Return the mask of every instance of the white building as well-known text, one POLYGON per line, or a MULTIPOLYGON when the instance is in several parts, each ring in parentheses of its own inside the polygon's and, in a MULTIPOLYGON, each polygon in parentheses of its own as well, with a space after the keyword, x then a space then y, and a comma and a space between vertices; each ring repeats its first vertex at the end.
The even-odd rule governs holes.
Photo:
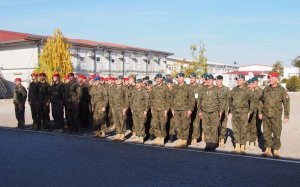
MULTIPOLYGON (((67 38, 72 45, 70 52, 72 56, 71 60, 75 72, 87 74, 92 73, 98 73, 103 76, 113 76, 122 75, 126 76, 133 73, 139 75, 154 77, 156 73, 166 73, 167 69, 166 60, 168 56, 173 55, 172 53, 123 45, 104 42, 100 42, 78 39, 67 38)), ((17 77, 23 78, 25 84, 30 81, 30 75, 38 63, 38 57, 42 50, 48 36, 44 36, 1 30, 0 31, 0 77, 2 81, 5 80, 5 84, 11 89, 13 88, 13 80, 17 77)), ((2 89, 1 84, 0 85, 0 89, 2 89)))

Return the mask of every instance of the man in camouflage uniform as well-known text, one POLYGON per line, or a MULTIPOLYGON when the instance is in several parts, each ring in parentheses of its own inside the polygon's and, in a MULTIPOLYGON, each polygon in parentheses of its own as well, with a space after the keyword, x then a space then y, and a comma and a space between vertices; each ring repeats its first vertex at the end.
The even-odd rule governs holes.
POLYGON ((219 99, 223 105, 223 111, 221 115, 219 129, 219 145, 221 148, 225 148, 225 140, 227 136, 227 128, 228 116, 227 116, 229 108, 228 103, 229 96, 230 90, 229 88, 223 85, 223 76, 219 75, 216 78, 216 84, 219 94, 219 99))
POLYGON ((167 93, 168 89, 166 85, 163 82, 163 78, 162 74, 157 74, 155 77, 156 85, 153 86, 149 96, 150 100, 149 102, 150 104, 150 108, 152 117, 151 120, 151 126, 149 132, 150 135, 148 144, 150 144, 160 146, 164 146, 164 140, 167 134, 166 130, 167 116, 168 105, 167 104, 167 93))
POLYGON ((258 131, 257 126, 260 122, 261 125, 261 121, 258 117, 258 114, 259 100, 262 94, 262 89, 258 87, 258 80, 255 76, 247 81, 249 89, 250 89, 252 93, 252 97, 251 104, 253 107, 251 107, 255 110, 250 115, 248 123, 247 137, 246 146, 246 150, 248 149, 253 150, 256 142, 258 138, 258 131))
POLYGON ((252 99, 252 95, 250 90, 249 90, 245 84, 245 76, 241 74, 239 74, 237 78, 237 86, 233 88, 231 92, 230 91, 229 104, 230 112, 232 115, 232 125, 235 141, 235 148, 232 152, 232 153, 239 154, 245 154, 245 149, 248 121, 249 117, 253 110, 251 107, 250 103, 252 99))
POLYGON ((39 91, 39 87, 38 74, 37 74, 33 72, 31 75, 32 81, 29 85, 28 92, 28 100, 31 110, 31 111, 33 122, 32 130, 40 130, 36 128, 38 127, 38 123, 39 117, 38 118, 39 108, 38 103, 39 95, 38 97, 39 91))
POLYGON ((282 119, 283 108, 284 110, 284 123, 287 123, 289 119, 290 107, 290 100, 288 95, 286 91, 283 87, 279 85, 278 80, 279 74, 276 72, 271 72, 269 75, 270 85, 265 87, 263 91, 262 95, 260 99, 260 105, 258 113, 259 113, 259 118, 263 120, 263 130, 265 142, 265 147, 266 149, 262 156, 266 156, 268 157, 272 156, 271 148, 273 150, 273 154, 274 158, 279 158, 279 151, 281 144, 280 138, 282 129, 282 122, 281 117, 282 119))
POLYGON ((198 140, 200 137, 200 120, 197 110, 197 104, 199 97, 200 94, 202 89, 203 89, 203 85, 199 85, 197 82, 197 75, 194 73, 193 73, 189 76, 190 82, 190 87, 193 92, 196 103, 195 101, 195 108, 194 106, 193 112, 191 116, 191 137, 192 138, 191 145, 196 145, 198 140))
POLYGON ((113 77, 109 77, 108 79, 107 77, 107 82, 106 87, 108 92, 109 100, 109 104, 107 110, 107 121, 109 125, 109 129, 107 130, 107 134, 108 133, 112 132, 116 130, 115 123, 113 122, 115 122, 112 109, 113 95, 115 90, 115 86, 116 87, 114 83, 115 83, 115 78, 113 77))
POLYGON ((126 141, 129 141, 127 142, 144 143, 145 133, 145 124, 147 119, 147 115, 149 108, 149 96, 147 92, 143 87, 143 80, 141 79, 137 79, 135 86, 135 91, 131 92, 131 108, 133 120, 133 128, 135 131, 133 132, 137 133, 126 141))
POLYGON ((191 118, 192 111, 194 110, 195 104, 195 97, 190 85, 187 85, 184 81, 184 77, 185 77, 184 73, 179 73, 177 76, 178 84, 174 86, 173 91, 173 101, 171 107, 172 112, 177 133, 177 139, 174 143, 174 147, 181 148, 186 148, 187 146, 187 141, 189 137, 191 118))
POLYGON ((69 88, 70 90, 70 81, 69 77, 70 75, 71 74, 67 75, 64 78, 65 84, 64 95, 64 99, 65 115, 68 129, 69 127, 70 129, 70 123, 71 119, 70 121, 71 117, 70 119, 71 114, 70 113, 70 109, 68 109, 68 107, 67 102, 70 96, 69 93, 70 93, 69 88))
POLYGON ((129 103, 128 105, 128 100, 125 88, 122 84, 123 77, 122 76, 118 76, 116 79, 116 86, 114 91, 111 97, 110 103, 112 108, 112 113, 113 113, 116 130, 116 135, 114 138, 114 140, 119 141, 124 141, 125 137, 126 129, 125 119, 126 121, 126 113, 128 109, 129 103))
POLYGON ((79 110, 80 114, 79 119, 81 127, 86 128, 87 128, 89 124, 90 114, 90 102, 89 87, 86 82, 86 76, 84 75, 79 75, 78 78, 78 83, 80 87, 81 91, 81 95, 79 105, 79 110))
MULTIPOLYGON (((152 116, 150 108, 150 96, 152 89, 153 84, 152 80, 148 80, 145 84, 145 90, 147 91, 149 99, 149 108, 147 112, 147 119, 145 125, 145 131, 146 135, 149 135, 150 130, 151 126, 151 122, 152 116)), ((154 134, 153 136, 151 141, 155 140, 154 139, 154 134)), ((153 133, 153 128, 152 131, 153 133)))
POLYGON ((25 110, 25 104, 27 97, 27 92, 24 86, 22 86, 21 81, 23 81, 19 78, 16 78, 15 81, 16 86, 14 92, 13 97, 13 101, 15 109, 15 115, 18 122, 17 127, 18 128, 24 128, 25 126, 25 120, 24 116, 25 110))
POLYGON ((215 151, 216 146, 218 142, 218 129, 221 115, 223 112, 223 102, 220 98, 219 91, 217 87, 213 84, 214 77, 210 74, 209 73, 206 77, 206 85, 201 92, 200 95, 198 102, 198 106, 199 116, 202 120, 202 124, 203 123, 205 127, 204 131, 206 146, 204 150, 207 151, 215 151))
POLYGON ((39 76, 40 81, 39 88, 39 92, 38 97, 39 95, 39 112, 38 116, 39 116, 38 124, 37 128, 40 129, 41 125, 44 131, 45 129, 46 131, 50 130, 50 115, 49 117, 50 109, 50 85, 46 80, 46 74, 44 73, 40 73, 39 76))
MULTIPOLYGON (((124 88, 126 88, 126 94, 128 99, 129 109, 127 110, 126 119, 126 125, 127 129, 131 129, 132 131, 132 138, 137 138, 136 135, 135 125, 133 123, 133 119, 131 107, 132 101, 133 97, 132 99, 133 92, 137 91, 136 90, 135 85, 136 79, 136 75, 131 74, 131 75, 128 76, 128 84, 126 87, 124 84, 124 88)), ((126 80, 127 83, 127 78, 126 80)), ((125 80, 123 80, 124 81, 125 83, 125 80)))
POLYGON ((60 132, 63 132, 65 128, 63 114, 64 114, 63 110, 64 104, 64 85, 60 80, 60 76, 58 73, 54 73, 52 77, 53 83, 50 87, 50 99, 52 111, 52 115, 54 120, 55 125, 55 129, 60 132))
MULTIPOLYGON (((69 133, 70 133, 74 134, 78 132, 79 128, 79 104, 81 96, 81 89, 74 77, 74 75, 75 74, 71 73, 69 75, 69 82, 66 86, 65 92, 66 102, 68 113, 70 121, 69 123, 70 129, 69 133)), ((78 75, 81 76, 83 75, 78 75)))
POLYGON ((106 122, 106 110, 108 106, 108 94, 107 90, 102 83, 102 86, 100 83, 100 77, 98 76, 97 75, 94 79, 94 83, 91 89, 92 90, 91 95, 91 101, 93 117, 93 126, 95 130, 97 130, 95 137, 104 138, 105 138, 106 122))

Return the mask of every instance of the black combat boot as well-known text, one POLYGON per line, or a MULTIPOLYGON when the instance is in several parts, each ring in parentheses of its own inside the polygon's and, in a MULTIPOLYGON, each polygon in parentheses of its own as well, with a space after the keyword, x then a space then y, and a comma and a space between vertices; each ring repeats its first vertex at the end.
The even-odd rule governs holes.
POLYGON ((156 138, 155 137, 153 134, 150 134, 149 140, 152 141, 156 138))
POLYGON ((168 143, 173 143, 175 139, 175 136, 174 135, 170 135, 169 138, 168 143))

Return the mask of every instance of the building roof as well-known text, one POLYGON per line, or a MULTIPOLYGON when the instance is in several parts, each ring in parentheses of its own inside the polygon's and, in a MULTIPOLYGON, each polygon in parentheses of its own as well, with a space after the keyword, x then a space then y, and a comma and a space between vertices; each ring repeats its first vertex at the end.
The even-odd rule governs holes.
POLYGON ((246 76, 250 74, 248 73, 253 73, 254 77, 255 76, 265 75, 269 73, 269 70, 268 72, 264 71, 234 71, 232 72, 224 73, 227 74, 237 75, 242 74, 246 76))
MULTIPOLYGON (((130 46, 119 44, 107 42, 92 41, 90 40, 80 39, 66 38, 72 45, 77 46, 81 46, 90 47, 92 48, 99 47, 123 50, 136 51, 151 53, 158 53, 163 54, 167 56, 173 55, 173 53, 167 52, 148 49, 130 46)), ((0 30, 0 43, 14 43, 28 41, 39 41, 43 39, 46 39, 50 36, 45 36, 26 33, 16 32, 12 31, 0 30)))

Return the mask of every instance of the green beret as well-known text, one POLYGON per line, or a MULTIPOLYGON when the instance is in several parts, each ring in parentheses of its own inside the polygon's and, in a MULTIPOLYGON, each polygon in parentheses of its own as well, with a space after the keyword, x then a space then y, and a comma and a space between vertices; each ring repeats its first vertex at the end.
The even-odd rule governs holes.
POLYGON ((182 73, 178 73, 176 77, 178 78, 179 77, 185 77, 185 74, 181 72, 182 73))
POLYGON ((155 78, 163 78, 162 74, 158 73, 159 74, 156 74, 155 78))
POLYGON ((213 79, 214 79, 214 76, 211 74, 207 74, 205 78, 206 80, 213 79))
POLYGON ((236 80, 240 78, 245 79, 245 75, 241 74, 240 74, 238 75, 237 75, 236 79, 235 77, 236 80))
POLYGON ((123 76, 118 76, 117 75, 116 80, 123 80, 123 76))
POLYGON ((192 78, 197 78, 197 77, 196 73, 191 73, 189 77, 192 78))
POLYGON ((142 83, 144 81, 142 79, 138 79, 137 78, 136 83, 142 83))
POLYGON ((258 78, 256 77, 254 77, 252 78, 253 82, 258 81, 258 78))
POLYGON ((222 75, 218 75, 216 78, 216 80, 223 80, 223 76, 222 75))
POLYGON ((170 84, 168 83, 172 84, 173 84, 173 83, 172 79, 166 79, 165 82, 166 84, 170 84))
POLYGON ((205 73, 200 77, 205 78, 207 78, 205 77, 209 74, 205 73))

